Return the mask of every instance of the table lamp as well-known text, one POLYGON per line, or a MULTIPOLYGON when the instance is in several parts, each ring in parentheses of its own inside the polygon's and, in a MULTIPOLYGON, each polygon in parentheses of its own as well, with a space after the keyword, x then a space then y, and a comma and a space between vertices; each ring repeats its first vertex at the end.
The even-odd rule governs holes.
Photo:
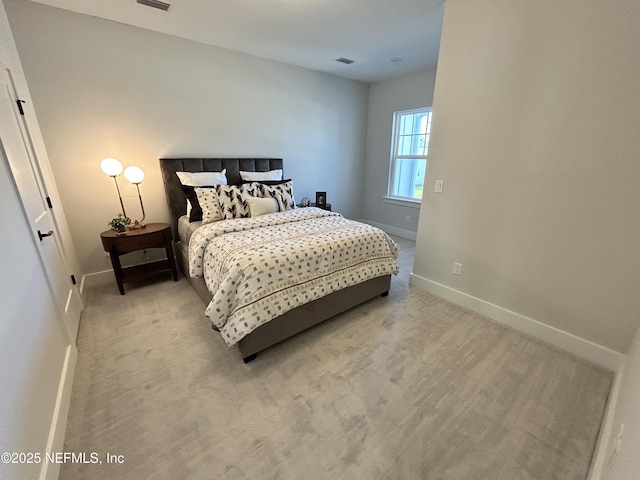
MULTIPOLYGON (((134 229, 145 228, 143 222, 145 217, 145 213, 141 194, 139 188, 139 184, 144 180, 144 172, 138 166, 128 166, 124 171, 124 175, 127 180, 135 185, 137 190, 142 213, 142 219, 138 220, 135 220, 129 228, 134 229)), ((117 178, 123 171, 123 167, 120 161, 111 157, 109 157, 102 160, 100 167, 103 172, 114 179, 114 181, 117 191, 122 210, 123 216, 127 217, 118 183, 117 178)))

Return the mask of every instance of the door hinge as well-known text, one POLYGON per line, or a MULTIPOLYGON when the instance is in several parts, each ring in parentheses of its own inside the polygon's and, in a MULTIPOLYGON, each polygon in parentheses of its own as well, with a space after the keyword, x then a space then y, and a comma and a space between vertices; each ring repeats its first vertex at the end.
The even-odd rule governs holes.
POLYGON ((46 202, 49 208, 51 209, 53 208, 52 203, 50 197, 46 197, 46 202))
POLYGON ((24 108, 23 110, 22 104, 26 102, 23 100, 17 99, 19 100, 16 100, 17 105, 19 110, 19 112, 21 115, 25 115, 24 108))
POLYGON ((75 277, 76 276, 72 274, 70 277, 71 277, 72 284, 75 285, 77 284, 77 282, 75 277))

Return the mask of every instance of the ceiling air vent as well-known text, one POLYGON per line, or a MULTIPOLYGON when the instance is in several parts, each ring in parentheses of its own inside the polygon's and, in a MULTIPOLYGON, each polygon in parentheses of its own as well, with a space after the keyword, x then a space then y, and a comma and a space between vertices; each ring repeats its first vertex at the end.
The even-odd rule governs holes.
POLYGON ((353 60, 346 58, 342 57, 335 60, 338 62, 343 63, 348 65, 354 63, 354 60, 353 60))
POLYGON ((137 0, 137 3, 140 4, 158 9, 165 11, 169 10, 170 4, 166 3, 159 0, 137 0))

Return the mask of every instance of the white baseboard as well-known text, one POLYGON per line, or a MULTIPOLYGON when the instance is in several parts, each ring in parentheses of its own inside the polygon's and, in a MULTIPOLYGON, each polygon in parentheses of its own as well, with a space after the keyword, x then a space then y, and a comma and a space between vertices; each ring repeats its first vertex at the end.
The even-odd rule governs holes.
POLYGON ((115 276, 112 270, 105 270, 103 271, 95 272, 83 275, 80 285, 80 291, 83 295, 86 288, 90 286, 108 283, 115 281, 115 276))
POLYGON ((417 237, 417 233, 412 231, 398 228, 364 219, 357 220, 375 227, 379 228, 389 234, 398 236, 399 237, 415 241, 417 237))
MULTIPOLYGON (((83 275, 80 284, 80 293, 84 295, 85 288, 92 286, 115 282, 115 275, 112 269, 105 270, 91 273, 83 275)), ((143 265, 145 263, 139 263, 132 265, 125 265, 124 268, 131 266, 139 265, 143 265)), ((164 260, 167 258, 165 256, 164 258, 154 259, 152 261, 160 260, 164 260)))
POLYGON ((624 360, 624 355, 620 353, 520 314, 436 282, 419 276, 412 273, 410 277, 410 284, 423 289, 452 302, 486 316, 494 320, 573 354, 588 361, 616 372, 624 360))
MULTIPOLYGON (((72 387, 77 359, 77 348, 73 345, 68 345, 66 352, 65 359, 61 375, 50 429, 45 452, 51 454, 64 451, 64 442, 70 405, 72 387)), ((59 476, 60 464, 53 462, 49 462, 43 461, 41 470, 39 480, 57 480, 59 476)))

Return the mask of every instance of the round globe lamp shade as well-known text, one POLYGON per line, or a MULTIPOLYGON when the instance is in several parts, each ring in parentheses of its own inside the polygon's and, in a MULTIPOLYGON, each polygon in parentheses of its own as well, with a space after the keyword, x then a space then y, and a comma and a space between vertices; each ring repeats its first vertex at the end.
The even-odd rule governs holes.
POLYGON ((124 175, 126 179, 130 182, 134 184, 138 184, 142 182, 144 178, 144 174, 143 170, 136 166, 128 166, 124 171, 124 175))
POLYGON ((117 159, 113 158, 105 158, 100 164, 101 170, 106 174, 114 177, 118 175, 123 172, 123 167, 121 163, 117 159))

